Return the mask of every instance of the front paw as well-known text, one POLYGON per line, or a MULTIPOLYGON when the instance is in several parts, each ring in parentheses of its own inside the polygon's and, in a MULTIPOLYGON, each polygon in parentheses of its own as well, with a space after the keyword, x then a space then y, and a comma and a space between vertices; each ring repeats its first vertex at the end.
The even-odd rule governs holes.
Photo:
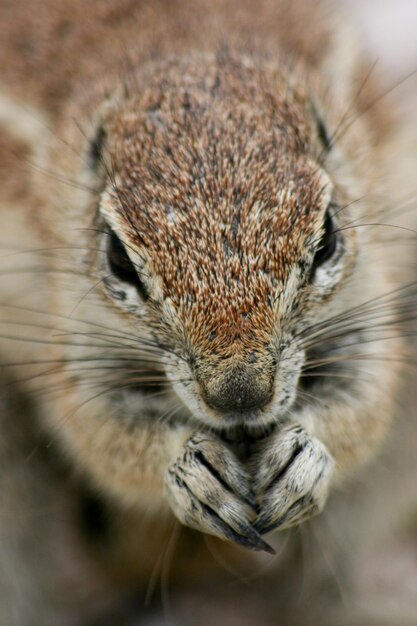
POLYGON ((318 440, 309 436, 301 426, 287 426, 271 438, 262 449, 257 452, 253 462, 254 490, 257 495, 261 511, 253 527, 260 533, 264 534, 276 529, 284 529, 300 523, 321 511, 327 498, 334 467, 334 461, 323 444, 318 440))
POLYGON ((206 533, 212 534, 252 549, 274 552, 251 525, 251 521, 256 517, 256 502, 250 489, 248 476, 244 468, 222 441, 210 434, 197 433, 188 440, 180 457, 167 470, 166 483, 170 505, 176 516, 183 524, 206 533))

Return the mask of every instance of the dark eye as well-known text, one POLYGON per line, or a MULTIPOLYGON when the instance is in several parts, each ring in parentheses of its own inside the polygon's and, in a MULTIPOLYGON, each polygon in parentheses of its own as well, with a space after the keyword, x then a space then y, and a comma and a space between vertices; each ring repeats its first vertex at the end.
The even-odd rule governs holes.
POLYGON ((114 232, 110 231, 108 236, 107 253, 109 267, 113 275, 117 277, 121 281, 135 287, 142 298, 145 300, 149 298, 149 294, 146 288, 140 279, 134 266, 127 254, 124 246, 114 232))
POLYGON ((332 218, 328 210, 327 211, 324 224, 324 232, 320 241, 314 258, 312 270, 314 275, 315 270, 333 256, 336 249, 337 240, 335 232, 332 218))

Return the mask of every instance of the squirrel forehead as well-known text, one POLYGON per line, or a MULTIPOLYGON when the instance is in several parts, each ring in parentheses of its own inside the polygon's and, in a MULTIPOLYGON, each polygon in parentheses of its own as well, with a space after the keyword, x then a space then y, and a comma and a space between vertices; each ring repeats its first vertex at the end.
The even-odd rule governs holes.
POLYGON ((254 303, 273 295, 278 284, 286 280, 292 268, 305 254, 306 243, 319 231, 328 192, 328 180, 312 159, 311 146, 318 139, 314 135, 314 123, 307 113, 304 95, 291 92, 286 85, 273 97, 265 85, 260 86, 258 77, 250 72, 245 81, 209 71, 197 81, 184 79, 171 86, 169 74, 157 99, 153 85, 151 101, 144 91, 142 100, 113 122, 110 132, 116 137, 109 148, 118 186, 112 192, 119 223, 130 243, 145 253, 162 282, 165 292, 173 301, 194 300, 221 300, 224 314, 226 293, 240 311, 253 310, 254 303))

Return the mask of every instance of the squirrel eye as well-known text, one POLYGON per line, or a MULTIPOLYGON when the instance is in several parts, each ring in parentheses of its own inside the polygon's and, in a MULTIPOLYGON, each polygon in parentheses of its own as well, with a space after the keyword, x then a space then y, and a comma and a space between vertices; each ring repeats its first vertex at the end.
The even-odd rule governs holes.
POLYGON ((324 231, 320 241, 314 258, 312 270, 313 276, 316 269, 332 257, 336 249, 337 240, 335 232, 332 218, 328 210, 324 222, 324 231))
POLYGON ((108 237, 107 252, 107 256, 109 267, 113 275, 117 277, 121 281, 135 287, 141 297, 145 300, 149 299, 149 294, 139 277, 137 272, 132 262, 127 254, 124 246, 114 232, 110 231, 108 237))

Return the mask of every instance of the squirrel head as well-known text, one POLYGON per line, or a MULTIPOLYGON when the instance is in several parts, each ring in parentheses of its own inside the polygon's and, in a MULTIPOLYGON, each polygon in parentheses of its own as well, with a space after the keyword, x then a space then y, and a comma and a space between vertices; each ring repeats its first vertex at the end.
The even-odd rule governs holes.
POLYGON ((325 157, 332 141, 301 68, 258 66, 250 58, 230 56, 222 60, 204 57, 153 64, 140 88, 107 107, 91 150, 97 177, 102 181, 96 219, 99 253, 94 260, 104 296, 117 303, 165 353, 164 367, 175 391, 197 420, 221 429, 238 423, 267 425, 286 413, 293 404, 306 352, 302 331, 327 308, 355 261, 355 233, 337 233, 337 208, 348 199, 326 170, 325 157))

